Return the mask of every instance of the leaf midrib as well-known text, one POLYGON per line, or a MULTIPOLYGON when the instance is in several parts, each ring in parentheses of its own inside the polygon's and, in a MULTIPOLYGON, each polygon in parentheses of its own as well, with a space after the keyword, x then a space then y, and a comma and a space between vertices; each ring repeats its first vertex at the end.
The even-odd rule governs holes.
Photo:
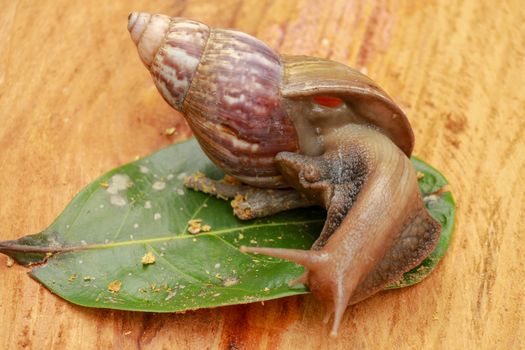
MULTIPOLYGON (((279 226, 302 225, 320 223, 324 222, 324 219, 317 219, 313 220, 309 220, 292 222, 279 222, 259 224, 249 225, 240 227, 236 227, 219 230, 196 234, 195 235, 183 233, 167 233, 170 235, 144 239, 106 243, 98 243, 79 246, 62 247, 69 250, 70 252, 76 248, 80 250, 109 249, 126 246, 155 243, 166 241, 171 241, 185 239, 192 239, 202 237, 219 237, 222 235, 238 231, 249 230, 279 226)), ((307 234, 311 236, 311 234, 307 232, 307 234)), ((55 246, 55 252, 57 249, 55 246)))

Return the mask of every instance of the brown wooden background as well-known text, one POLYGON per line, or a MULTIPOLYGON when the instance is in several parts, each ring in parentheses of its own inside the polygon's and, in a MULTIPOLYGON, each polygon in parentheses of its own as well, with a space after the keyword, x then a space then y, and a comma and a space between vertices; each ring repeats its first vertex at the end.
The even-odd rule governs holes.
POLYGON ((128 12, 138 10, 190 17, 217 27, 232 27, 255 35, 282 52, 327 57, 364 69, 405 108, 413 124, 417 140, 415 154, 439 168, 448 178, 458 204, 456 232, 450 251, 435 273, 422 284, 410 289, 382 293, 346 311, 339 338, 328 339, 328 329, 321 324, 323 310, 310 295, 257 304, 165 315, 84 309, 64 302, 27 276, 25 267, 6 267, 6 257, 0 256, 0 349, 160 348, 191 349, 418 349, 423 348, 464 349, 513 349, 525 347, 524 262, 525 188, 525 8, 522 1, 461 0, 457 1, 262 0, 78 1, 64 0, 32 1, 0 0, 0 239, 12 239, 41 230, 53 220, 80 189, 103 172, 190 135, 181 118, 162 101, 140 61, 126 29, 128 12), (162 132, 173 125, 179 132, 170 138, 162 132))

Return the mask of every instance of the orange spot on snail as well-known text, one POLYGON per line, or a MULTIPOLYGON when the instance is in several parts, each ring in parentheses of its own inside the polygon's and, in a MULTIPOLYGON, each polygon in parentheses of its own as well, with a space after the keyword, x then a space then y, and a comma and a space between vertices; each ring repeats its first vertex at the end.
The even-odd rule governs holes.
POLYGON ((338 107, 343 104, 343 100, 339 98, 335 97, 319 95, 318 96, 314 96, 313 99, 314 103, 315 103, 322 106, 333 108, 338 107))

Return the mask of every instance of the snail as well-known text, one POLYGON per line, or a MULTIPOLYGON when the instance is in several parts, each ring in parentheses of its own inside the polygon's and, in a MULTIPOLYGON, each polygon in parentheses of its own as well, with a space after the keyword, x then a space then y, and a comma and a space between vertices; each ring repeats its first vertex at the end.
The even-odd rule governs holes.
POLYGON ((194 20, 142 13, 131 13, 128 20, 128 28, 142 61, 149 71, 158 90, 169 104, 184 115, 202 149, 213 162, 241 184, 220 183, 197 175, 186 182, 188 186, 224 197, 236 197, 233 204, 239 217, 247 219, 301 206, 320 205, 327 209, 327 217, 322 231, 310 250, 302 250, 256 247, 240 247, 243 253, 257 253, 293 261, 306 267, 304 274, 289 284, 306 284, 315 296, 327 304, 326 322, 334 315, 331 334, 336 335, 346 308, 374 294, 402 277, 403 273, 418 265, 434 248, 440 236, 440 225, 425 209, 418 187, 416 173, 409 159, 414 145, 413 131, 405 114, 377 84, 364 75, 340 63, 315 57, 278 55, 258 39, 239 31, 211 28, 194 20))

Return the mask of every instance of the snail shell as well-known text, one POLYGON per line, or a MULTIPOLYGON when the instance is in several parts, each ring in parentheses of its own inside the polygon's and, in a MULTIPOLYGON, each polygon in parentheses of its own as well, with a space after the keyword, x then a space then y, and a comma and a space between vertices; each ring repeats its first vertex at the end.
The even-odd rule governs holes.
POLYGON ((165 100, 176 109, 183 113, 201 146, 210 159, 225 171, 246 183, 263 187, 282 187, 284 183, 274 164, 274 154, 284 150, 292 152, 298 151, 298 140, 291 120, 287 117, 280 99, 279 87, 283 71, 279 57, 260 41, 243 33, 227 30, 213 30, 198 22, 182 19, 171 19, 163 15, 132 14, 129 21, 131 33, 143 61, 150 71, 155 83, 165 100), (149 40, 154 44, 144 44, 149 40))
POLYGON ((232 30, 214 29, 193 20, 141 13, 131 13, 127 27, 143 62, 149 70, 158 89, 168 103, 183 114, 201 146, 210 159, 227 173, 248 184, 260 187, 278 188, 288 186, 280 174, 274 159, 276 154, 285 151, 317 156, 323 152, 323 134, 347 123, 361 123, 375 126, 387 135, 409 156, 413 147, 413 134, 405 115, 386 93, 367 77, 342 64, 324 59, 299 56, 280 56, 259 40, 247 34, 232 30), (320 103, 318 97, 327 96, 344 102, 337 107, 320 103))

